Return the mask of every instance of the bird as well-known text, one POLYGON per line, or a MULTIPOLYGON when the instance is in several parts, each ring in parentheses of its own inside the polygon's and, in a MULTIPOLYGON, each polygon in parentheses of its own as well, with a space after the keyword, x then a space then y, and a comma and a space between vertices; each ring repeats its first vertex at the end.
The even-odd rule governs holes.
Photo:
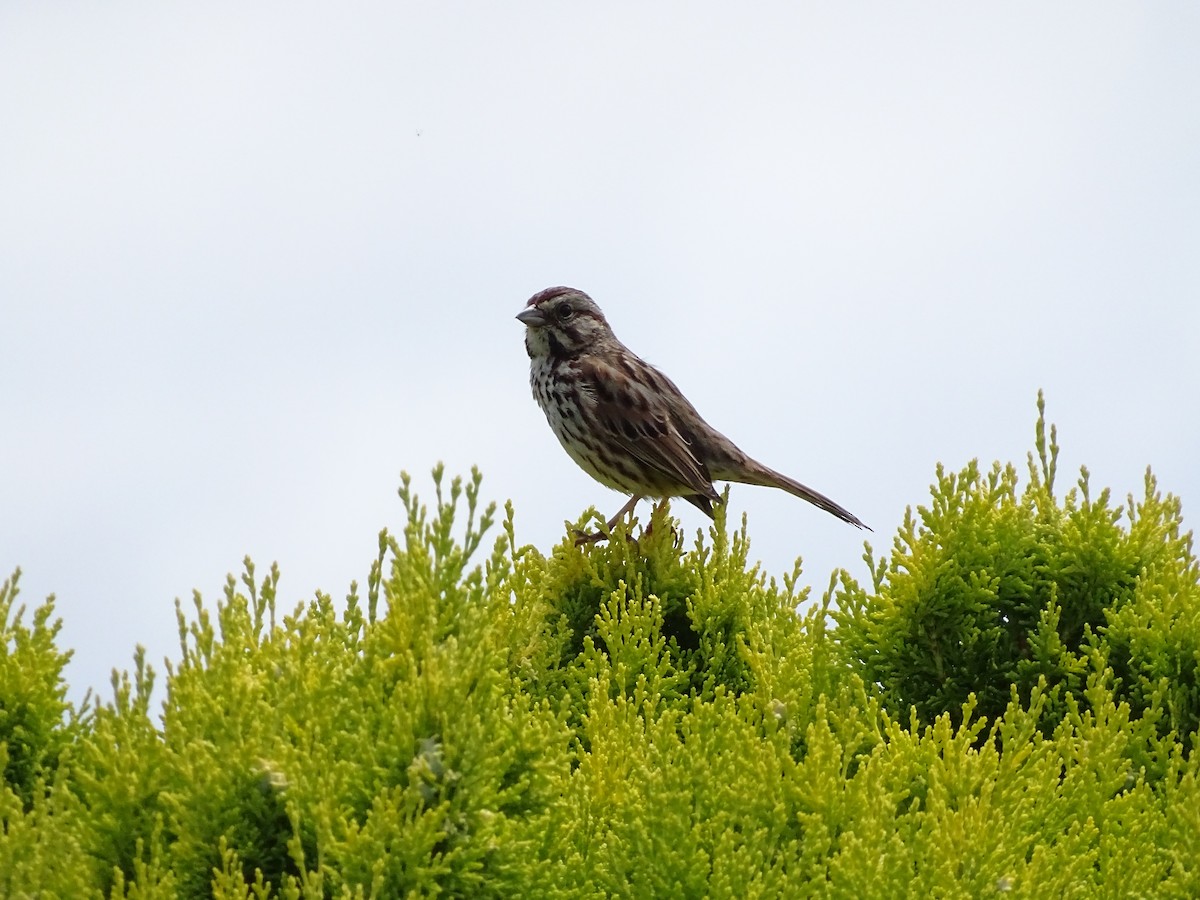
MULTIPOLYGON (((533 294, 516 318, 525 326, 525 345, 530 361, 530 385, 535 399, 567 454, 596 481, 631 498, 607 523, 608 532, 644 498, 664 500, 679 496, 713 517, 713 504, 721 502, 714 480, 780 488, 858 528, 870 530, 857 516, 821 493, 754 460, 704 420, 671 379, 631 351, 615 335, 598 303, 581 290, 558 285, 533 294)), ((599 531, 590 535, 580 534, 577 543, 599 540, 607 535, 599 531)))

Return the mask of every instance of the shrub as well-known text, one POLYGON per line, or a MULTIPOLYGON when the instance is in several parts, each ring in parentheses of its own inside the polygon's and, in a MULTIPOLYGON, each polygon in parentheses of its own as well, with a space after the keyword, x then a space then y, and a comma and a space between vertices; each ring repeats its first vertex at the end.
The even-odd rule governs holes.
POLYGON ((976 712, 992 720, 1006 711, 1013 687, 1026 704, 1040 683, 1048 687, 1042 728, 1048 732, 1068 713, 1067 696, 1081 702, 1088 677, 1111 669, 1116 696, 1142 715, 1163 708, 1160 732, 1186 738, 1195 731, 1200 707, 1195 696, 1199 607, 1193 600, 1198 578, 1189 535, 1182 534, 1180 501, 1159 495, 1154 478, 1147 472, 1144 499, 1113 508, 1107 489, 1093 499, 1086 467, 1060 504, 1053 495, 1058 451, 1054 427, 1047 443, 1043 401, 1040 395, 1035 457, 1030 453, 1028 484, 1018 493, 1015 467, 996 464, 985 474, 974 461, 955 475, 939 466, 930 504, 907 512, 890 559, 867 558, 873 581, 872 592, 849 582, 839 596, 837 639, 854 670, 879 689, 886 707, 915 710, 918 722, 927 723, 946 713, 953 718, 972 695, 976 712))
POLYGON ((138 649, 132 674, 114 675, 112 699, 80 711, 66 703, 48 603, 25 629, 12 611, 15 577, 0 595, 4 635, 1 680, 0 895, 92 897, 620 897, 1177 896, 1200 895, 1196 676, 1200 578, 1175 498, 1161 496, 1149 475, 1143 500, 1114 510, 1105 491, 1093 499, 1086 472, 1060 502, 1053 494, 1057 444, 1039 412, 1035 457, 1023 492, 1011 466, 938 473, 931 504, 906 518, 889 560, 868 557, 873 583, 865 588, 840 571, 820 603, 810 603, 798 565, 777 582, 750 565, 747 523, 731 531, 722 515, 685 550, 676 523, 656 509, 646 530, 620 525, 607 544, 576 547, 569 535, 547 554, 515 544, 511 505, 486 556, 479 556, 497 512, 479 501, 480 475, 449 484, 434 470, 435 505, 422 506, 406 476, 400 492, 407 520, 401 535, 383 533, 365 584, 336 605, 327 594, 281 611, 276 568, 261 576, 250 561, 215 604, 179 605, 180 656, 159 680, 138 649))

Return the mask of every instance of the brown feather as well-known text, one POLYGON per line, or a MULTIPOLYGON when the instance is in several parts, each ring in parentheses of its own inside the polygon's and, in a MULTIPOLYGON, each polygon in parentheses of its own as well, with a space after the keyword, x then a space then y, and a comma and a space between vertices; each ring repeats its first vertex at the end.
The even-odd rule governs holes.
MULTIPOLYGON (((594 356, 579 360, 579 375, 591 394, 594 420, 610 440, 654 472, 655 487, 661 492, 656 496, 676 496, 693 493, 713 501, 719 500, 706 465, 697 456, 691 444, 680 434, 664 394, 644 390, 645 380, 640 378, 631 379, 624 375, 606 358, 594 356)), ((625 361, 639 368, 650 369, 643 361, 634 357, 625 361)), ((655 496, 654 491, 645 491, 648 496, 655 496)))

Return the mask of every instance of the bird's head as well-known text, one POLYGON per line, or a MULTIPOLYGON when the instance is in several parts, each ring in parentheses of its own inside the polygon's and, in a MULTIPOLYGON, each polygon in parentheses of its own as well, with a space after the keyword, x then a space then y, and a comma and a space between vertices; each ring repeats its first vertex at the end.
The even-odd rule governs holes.
POLYGON ((526 326, 526 348, 531 358, 544 357, 567 358, 602 349, 616 340, 599 306, 585 293, 576 289, 561 286, 548 288, 534 295, 516 318, 526 326))

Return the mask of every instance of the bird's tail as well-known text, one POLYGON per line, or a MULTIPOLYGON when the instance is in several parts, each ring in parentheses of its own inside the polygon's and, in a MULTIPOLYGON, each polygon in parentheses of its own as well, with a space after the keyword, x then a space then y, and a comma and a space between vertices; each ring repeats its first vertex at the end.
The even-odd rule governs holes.
POLYGON ((808 502, 850 524, 861 529, 872 530, 856 516, 826 496, 793 479, 756 462, 748 459, 743 475, 735 479, 744 483, 780 488, 808 502))

